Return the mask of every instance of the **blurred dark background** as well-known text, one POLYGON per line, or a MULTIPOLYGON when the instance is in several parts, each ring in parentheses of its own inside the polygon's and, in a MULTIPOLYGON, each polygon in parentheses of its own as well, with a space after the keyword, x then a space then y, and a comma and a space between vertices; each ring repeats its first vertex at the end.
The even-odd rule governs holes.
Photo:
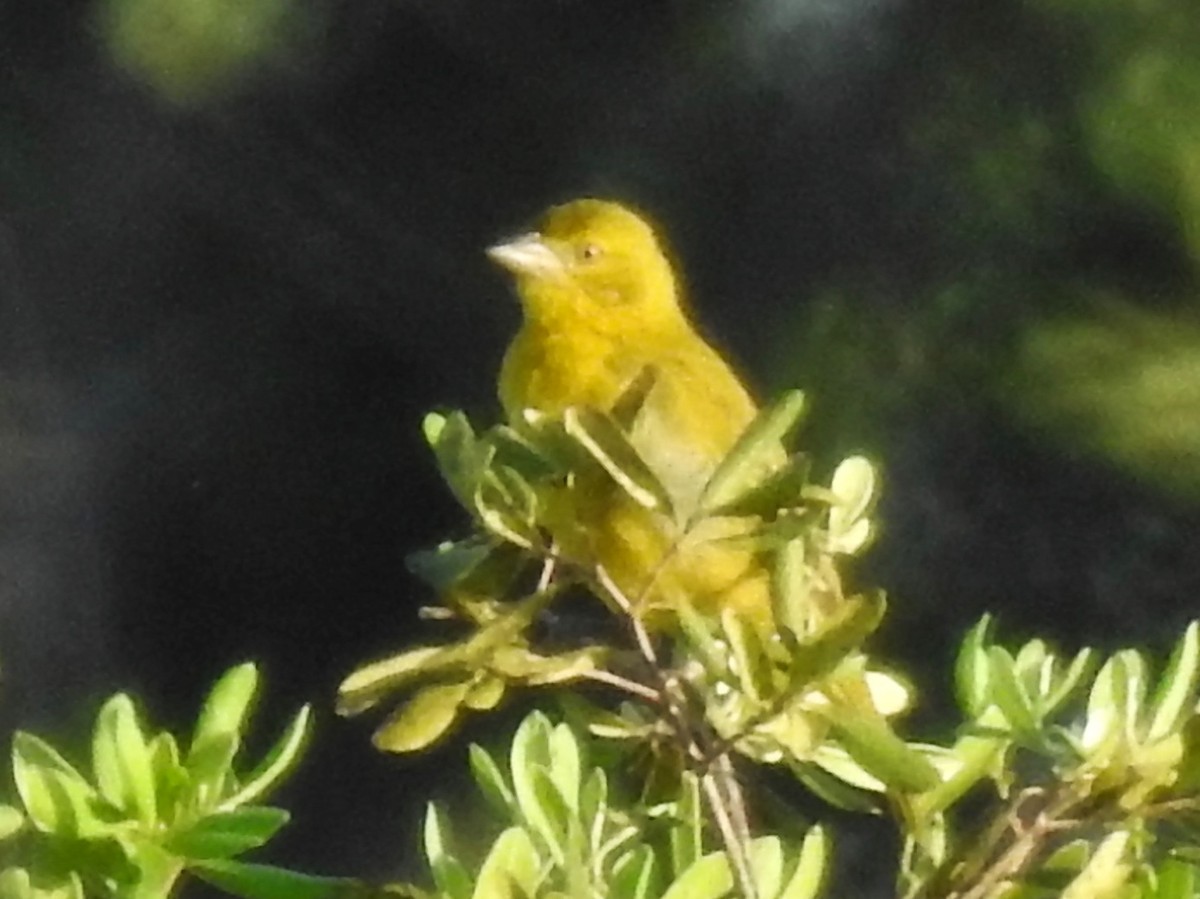
MULTIPOLYGON (((1041 633, 1063 646, 1167 645, 1196 611, 1200 574, 1200 269, 1200 22, 1186 0, 984 0, 955 6, 923 0, 523 0, 95 0, 55 3, 4 1, 0 18, 0 721, 67 740, 81 735, 102 696, 127 687, 160 723, 183 726, 216 673, 242 658, 261 661, 267 678, 266 732, 307 699, 322 706, 318 739, 285 799, 297 816, 272 858, 327 873, 393 876, 412 854, 422 803, 452 785, 426 767, 374 754, 364 722, 334 720, 328 709, 337 681, 357 664, 420 638, 415 608, 429 598, 403 569, 404 553, 454 534, 463 523, 418 437, 422 412, 443 405, 495 416, 494 373, 518 315, 505 283, 480 254, 488 242, 522 227, 546 204, 590 193, 625 200, 654 214, 682 263, 699 317, 762 394, 798 384, 814 398, 806 441, 827 468, 848 451, 867 451, 885 471, 884 534, 857 574, 888 589, 893 607, 880 650, 913 672, 925 694, 913 728, 944 736, 947 662, 964 628, 989 609, 1011 640, 1041 633)), ((462 770, 461 740, 431 770, 462 770)))

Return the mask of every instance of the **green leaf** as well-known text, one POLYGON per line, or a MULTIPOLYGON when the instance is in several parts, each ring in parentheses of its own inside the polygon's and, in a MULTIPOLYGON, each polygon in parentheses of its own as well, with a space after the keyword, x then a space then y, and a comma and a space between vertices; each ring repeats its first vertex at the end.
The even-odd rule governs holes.
POLYGON ((684 772, 681 782, 679 797, 675 805, 674 817, 669 835, 672 868, 672 872, 681 872, 693 864, 701 857, 704 820, 703 819, 699 779, 691 772, 684 772))
POLYGON ((881 592, 873 592, 849 598, 843 602, 836 615, 824 622, 821 630, 806 639, 793 651, 789 672, 793 685, 798 687, 818 679, 831 671, 862 644, 878 627, 886 612, 886 600, 881 592))
POLYGON ((540 765, 531 768, 528 773, 528 780, 532 788, 532 796, 536 809, 536 814, 531 807, 523 804, 522 809, 529 827, 548 849, 558 865, 566 865, 573 823, 572 810, 548 770, 540 765))
MULTIPOLYGON (((720 899, 734 890, 735 882, 726 851, 719 851, 703 856, 681 873, 662 895, 661 899, 720 899)), ((773 897, 778 893, 782 877, 782 847, 778 837, 768 836, 752 840, 748 848, 749 864, 759 895, 765 897, 773 897)))
POLYGON ((1128 696, 1131 678, 1127 666, 1130 656, 1120 652, 1115 654, 1102 666, 1093 683, 1089 696, 1084 728, 1079 742, 1082 748, 1091 755, 1110 753, 1124 741, 1127 733, 1125 729, 1125 712, 1129 703, 1128 696))
POLYGON ((206 699, 201 711, 190 748, 187 766, 189 770, 193 770, 193 758, 197 753, 205 751, 206 744, 216 739, 223 740, 231 734, 239 744, 250 712, 251 705, 258 691, 259 675, 256 666, 251 663, 244 663, 228 670, 219 678, 206 699))
POLYGON ((1160 865, 1157 871, 1157 885, 1152 899, 1194 899, 1197 893, 1196 866, 1181 861, 1169 859, 1160 865))
POLYGON ((25 827, 26 817, 17 807, 4 803, 0 803, 0 841, 6 840, 17 834, 25 827))
POLYGON ((473 744, 469 747, 469 763, 473 777, 480 788, 485 798, 498 813, 506 817, 516 812, 518 808, 516 798, 506 781, 502 771, 494 759, 483 747, 473 744))
POLYGON ((295 715, 283 733, 259 763, 243 780, 243 785, 234 795, 226 800, 225 804, 231 807, 256 801, 269 793, 295 765, 312 732, 312 706, 305 704, 295 715))
POLYGON ((783 848, 781 840, 775 836, 764 836, 751 841, 748 854, 751 877, 759 895, 774 897, 779 893, 782 884, 783 872, 783 848))
POLYGON ((571 728, 560 722, 551 731, 549 739, 550 760, 549 774, 566 805, 574 811, 578 810, 580 792, 582 785, 583 758, 581 748, 571 728))
POLYGON ((537 895, 539 860, 533 844, 527 832, 519 827, 509 827, 494 842, 481 867, 472 899, 526 899, 537 895))
POLYGON ((473 884, 469 872, 448 850, 448 825, 435 805, 431 802, 427 808, 424 830, 424 846, 426 857, 438 891, 448 899, 470 899, 473 884))
POLYGON ((151 760, 151 752, 143 733, 131 698, 127 694, 117 693, 105 703, 98 714, 93 736, 93 767, 101 794, 114 806, 134 816, 143 826, 150 827, 156 822, 158 808, 154 770, 151 760))
MULTIPOLYGON (((854 785, 838 771, 827 770, 828 759, 821 759, 819 763, 788 762, 795 775, 815 795, 837 808, 857 812, 870 812, 877 811, 877 804, 871 793, 876 791, 871 788, 854 785)), ((847 754, 845 758, 852 764, 847 754)))
POLYGON ((164 731, 157 734, 150 742, 149 747, 151 762, 155 779, 155 790, 158 802, 158 819, 164 822, 173 822, 179 813, 189 786, 188 774, 181 761, 177 742, 172 734, 164 731))
POLYGON ((246 806, 233 811, 212 813, 203 817, 184 829, 171 833, 164 843, 166 849, 190 861, 229 858, 266 844, 289 819, 289 813, 282 809, 263 806, 246 806))
POLYGON ((779 399, 760 413, 741 435, 710 477, 699 498, 697 517, 712 514, 717 510, 735 503, 739 498, 762 483, 765 478, 783 463, 782 441, 799 422, 806 404, 804 394, 796 389, 784 393, 779 399))
POLYGON ((672 501, 665 487, 630 443, 627 437, 610 417, 599 411, 584 407, 567 408, 563 415, 564 430, 596 461, 629 496, 642 506, 671 515, 672 501))
POLYGON ((921 792, 931 789, 940 783, 939 775, 929 762, 894 733, 882 719, 861 713, 854 709, 840 705, 830 710, 828 720, 840 743, 857 763, 892 789, 912 793, 921 792))
POLYGON ((1003 648, 998 646, 990 646, 987 652, 989 667, 988 683, 990 687, 990 699, 1000 708, 1014 731, 1029 734, 1039 731, 1040 725, 1024 685, 1016 675, 1014 658, 1003 648))
POLYGON ((356 715, 377 705, 380 701, 400 688, 422 677, 442 671, 447 650, 440 646, 423 646, 411 649, 377 662, 360 667, 345 679, 338 688, 337 713, 344 716, 356 715))
POLYGON ((632 848, 620 856, 613 866, 612 873, 608 881, 610 895, 624 899, 650 899, 654 894, 654 889, 657 879, 657 868, 656 859, 651 849, 646 844, 632 848))
POLYGON ((379 727, 373 735, 372 742, 379 750, 401 753, 412 752, 426 748, 443 736, 454 723, 470 686, 469 682, 462 681, 453 683, 434 685, 420 689, 379 727))
POLYGON ((407 569, 439 592, 444 591, 468 575, 486 560, 495 551, 495 543, 491 538, 474 537, 461 541, 445 541, 432 550, 421 550, 408 554, 405 559, 407 569))
POLYGON ((464 706, 477 711, 487 711, 496 707, 504 697, 507 687, 504 680, 491 674, 485 673, 474 679, 469 691, 464 698, 464 706))
POLYGON ((960 706, 972 717, 978 716, 987 705, 990 693, 989 678, 990 666, 987 653, 987 643, 992 625, 992 617, 986 613, 963 639, 955 664, 955 687, 960 706))
POLYGON ((459 502, 469 511, 474 513, 478 486, 494 454, 494 449, 476 438, 474 431, 465 415, 458 410, 443 416, 436 413, 427 414, 423 424, 424 433, 434 452, 441 473, 459 502))
POLYGON ((1153 716, 1146 734, 1147 741, 1156 741, 1176 732, 1182 725, 1187 716, 1194 713, 1197 701, 1197 686, 1200 681, 1200 622, 1193 621, 1189 625, 1176 647, 1166 669, 1159 682, 1152 702, 1153 716))
POLYGON ((32 880, 29 871, 23 868, 11 867, 0 872, 0 896, 4 899, 85 899, 85 895, 78 875, 73 871, 54 878, 39 877, 36 883, 32 880))
POLYGON ((474 500, 474 512, 487 529, 503 540, 526 549, 531 549, 540 544, 541 540, 536 524, 538 500, 533 488, 515 471, 493 464, 483 472, 474 500))
POLYGON ((188 791, 192 804, 199 809, 212 809, 224 799, 226 788, 235 781, 232 763, 240 748, 239 736, 235 733, 213 734, 191 749, 187 765, 188 791))
POLYGON ((830 861, 831 841, 826 831, 821 826, 815 826, 806 833, 799 854, 798 861, 787 884, 779 894, 778 899, 817 899, 827 878, 827 867, 830 861))
POLYGON ((807 544, 802 537, 785 542, 774 554, 771 574, 772 606, 775 620, 781 625, 783 632, 782 636, 791 637, 793 642, 808 636, 812 620, 812 589, 814 585, 813 573, 807 561, 807 544))
POLYGON ((62 836, 87 838, 105 834, 112 828, 96 814, 100 797, 80 773, 49 745, 34 735, 18 731, 13 738, 13 775, 16 788, 30 820, 37 829, 62 836))
POLYGON ((201 880, 225 892, 247 899, 350 899, 359 889, 357 882, 350 879, 311 876, 272 866, 252 864, 228 860, 206 860, 189 863, 188 870, 201 880))
POLYGON ((679 875, 662 896, 661 899, 720 899, 730 893, 734 887, 734 878, 726 854, 722 852, 714 852, 701 857, 679 875))
POLYGON ((495 448, 495 459, 498 464, 512 469, 530 483, 545 482, 565 475, 567 470, 562 460, 556 456, 553 446, 547 446, 541 441, 522 433, 507 425, 499 425, 488 432, 487 438, 495 448))
POLYGON ((1132 862, 1129 851, 1132 836, 1129 831, 1117 830, 1105 837, 1092 855, 1087 865, 1061 894, 1061 899, 1117 899, 1122 893, 1121 889, 1127 882, 1132 871, 1132 862))
POLYGON ((873 531, 870 520, 865 517, 875 500, 877 476, 873 467, 865 457, 855 456, 843 461, 835 471, 831 484, 831 491, 837 498, 838 502, 830 508, 828 550, 834 553, 850 555, 858 553, 871 538, 873 531))
POLYGON ((548 772, 552 763, 551 750, 552 725, 543 713, 535 712, 527 716, 518 728, 512 743, 510 764, 513 790, 522 819, 528 826, 555 854, 561 864, 564 849, 563 842, 565 831, 563 824, 564 815, 557 806, 565 805, 560 796, 557 802, 547 797, 545 785, 539 781, 550 778, 548 772))
POLYGON ((585 828, 591 828, 594 833, 602 825, 608 810, 608 781, 604 770, 600 768, 593 768, 586 777, 580 790, 579 807, 578 816, 585 828))
POLYGON ((744 616, 732 608, 726 608, 721 611, 721 623, 729 645, 731 664, 741 686, 742 692, 756 703, 764 702, 775 693, 772 679, 772 669, 757 628, 747 622, 744 616))
POLYGON ((709 516, 758 517, 772 517, 784 509, 796 508, 806 504, 805 490, 809 483, 811 462, 807 454, 795 453, 790 456, 785 464, 769 473, 765 478, 725 504, 706 510, 704 514, 709 516))
POLYGON ((1097 654, 1092 648, 1085 648, 1080 650, 1072 660, 1067 669, 1057 681, 1053 689, 1044 697, 1041 710, 1043 715, 1048 715, 1059 708, 1063 703, 1072 698, 1074 693, 1094 669, 1097 654))

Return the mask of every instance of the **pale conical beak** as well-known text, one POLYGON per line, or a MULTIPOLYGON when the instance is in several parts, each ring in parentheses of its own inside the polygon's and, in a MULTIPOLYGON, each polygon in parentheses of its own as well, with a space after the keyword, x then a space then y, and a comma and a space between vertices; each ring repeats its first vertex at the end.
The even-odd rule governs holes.
POLYGON ((486 252, 491 260, 506 269, 518 275, 548 275, 561 273, 564 267, 561 259, 538 233, 528 233, 488 248, 486 252))

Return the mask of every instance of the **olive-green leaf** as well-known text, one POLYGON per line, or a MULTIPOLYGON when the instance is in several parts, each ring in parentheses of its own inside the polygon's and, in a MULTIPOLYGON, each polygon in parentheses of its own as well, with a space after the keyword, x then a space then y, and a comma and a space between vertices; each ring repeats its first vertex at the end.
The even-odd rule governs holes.
POLYGON ((800 538, 785 542, 774 554, 771 576, 772 604, 775 619, 781 626, 781 635, 792 644, 808 635, 813 609, 811 591, 814 583, 813 574, 807 560, 806 542, 800 538))
POLYGON ((455 722, 463 700, 470 688, 469 681, 463 681, 431 686, 420 689, 378 728, 372 738, 373 744, 381 750, 400 753, 413 752, 426 748, 445 734, 455 722))
POLYGON ((739 497, 761 484, 763 480, 784 463, 783 439, 798 424, 806 405, 805 396, 800 390, 786 392, 753 420, 719 464, 702 491, 698 504, 698 515, 708 515, 737 501, 739 497))
POLYGON ((410 553, 405 560, 407 569, 439 592, 444 591, 471 572, 494 552, 494 543, 491 539, 475 537, 466 540, 453 542, 447 541, 430 550, 423 550, 410 553))
POLYGON ((507 688, 504 680, 491 674, 484 673, 473 681, 470 689, 464 698, 464 705, 468 708, 478 711, 486 711, 495 708, 500 702, 504 696, 507 688))
POLYGON ((602 412, 587 407, 571 407, 563 413, 563 428, 609 475, 627 494, 644 507, 671 514, 672 502, 669 493, 613 420, 602 412))
POLYGON ((749 516, 770 517, 784 509, 795 508, 806 504, 805 489, 808 484, 811 465, 811 461, 806 454, 796 453, 790 456, 785 464, 769 473, 766 477, 722 505, 704 509, 704 514, 710 516, 749 516))
POLYGON ((479 483, 495 452, 494 448, 478 439, 466 416, 459 410, 445 415, 431 413, 425 417, 423 428, 426 438, 432 447, 443 477, 460 503, 469 511, 475 512, 475 499, 479 483))
POLYGON ((444 659, 446 650, 439 646, 423 646, 410 649, 386 659, 360 667, 345 679, 338 688, 337 710, 340 715, 353 716, 371 708, 394 691, 423 676, 439 672, 443 667, 437 663, 444 659))

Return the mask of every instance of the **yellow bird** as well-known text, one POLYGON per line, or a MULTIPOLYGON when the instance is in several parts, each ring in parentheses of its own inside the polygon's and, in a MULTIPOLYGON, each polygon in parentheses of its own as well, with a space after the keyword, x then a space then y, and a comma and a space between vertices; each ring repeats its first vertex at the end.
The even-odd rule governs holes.
POLYGON ((756 405, 730 366, 695 330, 683 307, 674 270, 651 226, 639 215, 617 203, 586 198, 549 209, 535 231, 488 249, 489 257, 514 275, 524 323, 505 354, 499 378, 499 397, 510 420, 520 422, 526 408, 554 416, 573 406, 609 411, 645 371, 654 378, 628 435, 632 444, 670 493, 678 514, 673 517, 644 508, 613 483, 596 478, 579 482, 562 514, 573 516, 576 527, 551 528, 567 556, 585 564, 600 564, 642 616, 656 627, 664 626, 664 612, 686 599, 705 615, 730 606, 762 626, 770 622, 769 580, 753 553, 718 539, 745 532, 752 522, 727 518, 706 520, 681 539, 681 527, 711 473, 757 413, 756 405))

